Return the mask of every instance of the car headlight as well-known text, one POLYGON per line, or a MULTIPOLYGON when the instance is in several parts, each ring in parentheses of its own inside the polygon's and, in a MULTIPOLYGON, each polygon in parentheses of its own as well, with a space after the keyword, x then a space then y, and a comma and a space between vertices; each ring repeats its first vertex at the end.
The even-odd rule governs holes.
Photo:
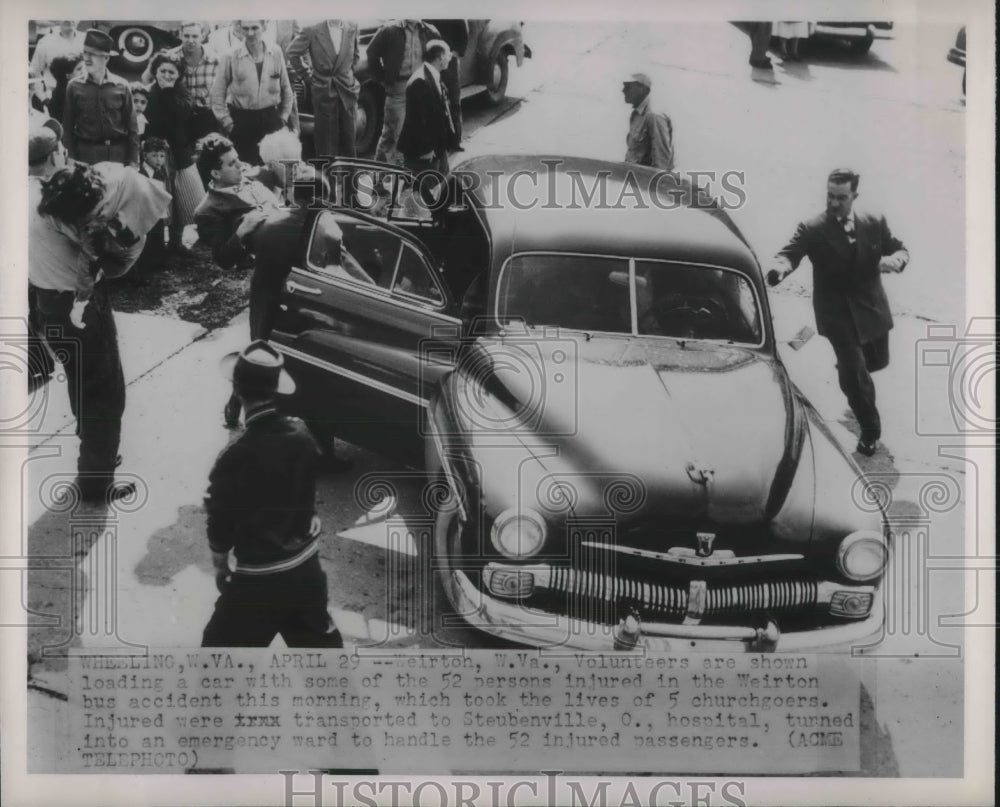
POLYGON ((532 556, 540 550, 546 536, 546 524, 538 513, 529 509, 521 510, 510 508, 500 513, 494 521, 491 531, 491 539, 494 546, 500 553, 510 558, 523 558, 532 556))
POLYGON ((854 581, 867 581, 879 577, 883 572, 888 561, 888 548, 883 535, 877 532, 861 530, 850 534, 840 544, 837 556, 838 570, 847 578, 854 581))

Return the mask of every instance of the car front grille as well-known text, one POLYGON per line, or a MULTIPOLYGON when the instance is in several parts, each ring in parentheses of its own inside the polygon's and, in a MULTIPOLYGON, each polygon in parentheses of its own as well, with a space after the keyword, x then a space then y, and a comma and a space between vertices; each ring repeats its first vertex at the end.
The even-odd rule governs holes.
MULTIPOLYGON (((536 585, 542 583, 550 592, 576 599, 602 602, 617 606, 634 607, 651 616, 682 616, 690 610, 697 595, 692 587, 656 584, 618 576, 607 576, 567 567, 551 567, 548 577, 535 574, 536 585)), ((819 603, 819 581, 804 579, 787 579, 729 585, 715 584, 705 587, 703 601, 698 607, 701 616, 707 617, 762 610, 781 610, 812 607, 819 603)))

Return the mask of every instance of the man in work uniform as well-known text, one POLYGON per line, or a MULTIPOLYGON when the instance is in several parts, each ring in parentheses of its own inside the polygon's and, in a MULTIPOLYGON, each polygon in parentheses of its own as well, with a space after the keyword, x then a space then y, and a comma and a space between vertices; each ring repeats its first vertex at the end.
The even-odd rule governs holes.
POLYGON ((431 40, 441 38, 437 29, 420 20, 395 20, 383 26, 377 31, 368 46, 366 53, 369 71, 374 79, 382 84, 385 91, 385 97, 382 132, 376 149, 375 160, 397 164, 402 163, 397 144, 403 125, 406 108, 407 83, 412 74, 422 68, 426 45, 431 40))
POLYGON ((282 355, 265 340, 253 341, 243 352, 226 355, 221 365, 246 411, 246 431, 220 454, 212 470, 206 499, 208 539, 220 595, 203 634, 202 647, 268 646, 279 632, 289 647, 343 647, 341 636, 327 610, 327 581, 318 559, 321 524, 315 510, 315 491, 320 455, 319 447, 303 420, 277 412, 276 396, 294 392, 295 384, 284 368, 282 355), (235 557, 235 568, 229 568, 230 551, 235 557))
POLYGON ((629 129, 626 140, 627 150, 624 161, 640 165, 649 166, 665 171, 672 171, 674 167, 674 154, 672 140, 672 123, 666 114, 656 112, 651 108, 649 98, 651 83, 649 76, 643 73, 633 73, 623 84, 622 90, 625 101, 631 104, 633 108, 630 116, 629 129))
POLYGON ((85 78, 71 80, 67 86, 63 121, 64 141, 70 157, 76 161, 92 164, 105 161, 121 163, 138 169, 140 162, 139 138, 131 91, 126 80, 109 72, 107 67, 110 57, 118 53, 112 49, 113 42, 110 36, 96 29, 86 31, 84 43, 84 61, 87 74, 85 78))

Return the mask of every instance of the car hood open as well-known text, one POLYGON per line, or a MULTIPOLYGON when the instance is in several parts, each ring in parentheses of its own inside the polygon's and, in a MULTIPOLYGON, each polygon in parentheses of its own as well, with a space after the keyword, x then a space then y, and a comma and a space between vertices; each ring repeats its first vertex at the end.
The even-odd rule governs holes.
MULTIPOLYGON (((528 341, 480 340, 480 380, 491 377, 484 389, 519 413, 511 429, 545 467, 580 476, 569 484, 586 489, 598 477, 626 476, 639 481, 641 502, 629 504, 629 520, 673 515, 706 519, 717 524, 744 524, 767 520, 781 501, 793 476, 802 441, 796 438, 795 396, 779 363, 753 350, 717 344, 675 342, 669 339, 587 338, 547 338, 528 341), (492 370, 484 375, 484 361, 492 370)), ((606 496, 578 496, 581 506, 589 501, 607 507, 606 496)))

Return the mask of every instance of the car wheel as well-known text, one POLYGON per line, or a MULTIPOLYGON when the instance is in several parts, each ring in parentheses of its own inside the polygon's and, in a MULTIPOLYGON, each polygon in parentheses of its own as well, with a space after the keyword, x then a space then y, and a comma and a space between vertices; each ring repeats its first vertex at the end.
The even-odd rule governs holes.
POLYGON ((122 61, 127 65, 135 67, 144 67, 154 53, 155 45, 152 35, 144 29, 136 27, 130 27, 122 30, 117 36, 117 47, 122 61))
POLYGON ((851 52, 857 55, 864 55, 869 51, 874 41, 874 35, 869 31, 867 35, 863 38, 851 40, 850 47, 851 52))
POLYGON ((487 95, 490 103, 497 106, 505 99, 508 80, 508 54, 505 50, 501 50, 497 54, 490 68, 490 72, 487 78, 487 95))
POLYGON ((382 105, 379 97, 369 82, 361 87, 356 110, 356 151, 358 155, 365 155, 374 151, 382 126, 382 105))

